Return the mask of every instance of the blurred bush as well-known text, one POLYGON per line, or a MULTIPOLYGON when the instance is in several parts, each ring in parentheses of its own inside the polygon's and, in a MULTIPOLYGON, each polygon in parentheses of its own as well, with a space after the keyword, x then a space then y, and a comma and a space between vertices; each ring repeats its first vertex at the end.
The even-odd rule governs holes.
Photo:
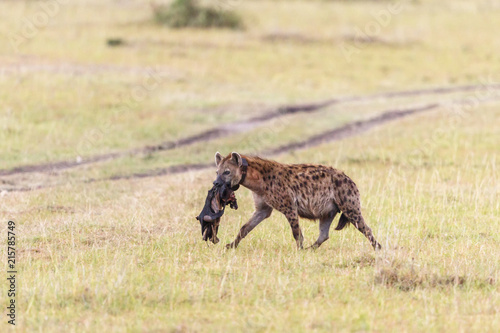
POLYGON ((238 29, 243 27, 241 18, 234 13, 224 10, 219 10, 215 8, 200 6, 196 0, 175 0, 171 5, 153 5, 154 17, 156 22, 160 24, 175 28, 193 27, 200 28, 225 28, 238 29))

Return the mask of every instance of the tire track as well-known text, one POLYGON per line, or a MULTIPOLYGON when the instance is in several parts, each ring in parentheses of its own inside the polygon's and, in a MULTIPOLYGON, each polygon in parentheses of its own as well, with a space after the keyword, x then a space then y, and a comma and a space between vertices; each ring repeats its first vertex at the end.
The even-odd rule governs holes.
POLYGON ((264 152, 263 155, 277 155, 289 152, 293 150, 298 150, 305 149, 319 145, 323 143, 340 140, 357 135, 370 130, 374 127, 406 117, 415 114, 435 109, 441 106, 440 102, 406 109, 402 109, 387 111, 379 115, 366 120, 356 121, 334 129, 323 132, 306 140, 285 145, 264 152))
MULTIPOLYGON (((299 142, 293 143, 257 153, 257 155, 264 156, 275 156, 295 150, 300 150, 310 148, 328 142, 337 141, 364 133, 375 127, 403 118, 416 114, 432 110, 442 106, 440 103, 434 103, 421 106, 387 111, 374 117, 368 119, 350 123, 335 129, 326 131, 320 134, 299 142)), ((213 163, 205 164, 191 164, 177 165, 165 168, 156 169, 149 172, 130 174, 132 175, 119 175, 103 179, 93 179, 88 181, 91 182, 109 180, 116 180, 154 177, 187 172, 201 170, 213 167, 213 163)))
POLYGON ((374 101, 380 99, 388 99, 429 95, 439 95, 463 92, 490 90, 500 89, 500 84, 488 84, 468 85, 401 91, 379 93, 368 95, 362 95, 331 99, 314 103, 281 106, 276 109, 266 112, 262 115, 210 129, 197 134, 180 139, 176 141, 168 141, 152 146, 150 145, 139 148, 119 152, 102 154, 93 156, 80 160, 70 160, 47 163, 27 165, 12 168, 0 170, 0 176, 6 176, 36 172, 43 173, 54 173, 58 171, 115 159, 122 157, 166 151, 188 146, 196 143, 209 141, 248 131, 270 120, 288 115, 299 113, 310 113, 318 111, 329 106, 351 103, 374 101))
MULTIPOLYGON (((324 143, 336 141, 362 134, 376 127, 405 118, 430 111, 449 105, 449 102, 440 102, 404 108, 395 109, 386 111, 381 114, 365 120, 356 121, 324 132, 299 142, 292 143, 257 153, 259 155, 270 157, 296 150, 307 149, 324 143)), ((146 172, 127 175, 117 175, 105 178, 84 180, 84 183, 90 183, 106 181, 147 178, 175 174, 179 174, 194 171, 202 170, 213 167, 212 163, 204 164, 185 164, 156 169, 146 172)), ((26 192, 34 190, 57 186, 63 184, 53 184, 49 185, 39 185, 32 187, 25 186, 8 190, 10 192, 26 192)), ((491 101, 496 102, 500 101, 500 96, 494 96, 476 101, 476 105, 483 104, 491 101)), ((470 102, 466 99, 455 101, 452 105, 459 106, 465 106, 470 102)))

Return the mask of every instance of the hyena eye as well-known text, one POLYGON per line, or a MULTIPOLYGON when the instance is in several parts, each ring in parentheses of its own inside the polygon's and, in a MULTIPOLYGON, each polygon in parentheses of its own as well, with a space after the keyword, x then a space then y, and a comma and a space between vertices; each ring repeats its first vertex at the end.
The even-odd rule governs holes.
POLYGON ((224 171, 223 175, 228 175, 231 173, 229 172, 231 171, 227 170, 225 171, 224 171))

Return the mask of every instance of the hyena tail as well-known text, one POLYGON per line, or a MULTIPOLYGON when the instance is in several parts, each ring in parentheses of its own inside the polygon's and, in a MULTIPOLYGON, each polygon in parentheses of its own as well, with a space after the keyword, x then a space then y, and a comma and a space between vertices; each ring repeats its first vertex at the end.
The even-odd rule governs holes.
POLYGON ((348 223, 349 222, 345 214, 342 214, 339 220, 337 227, 336 226, 335 230, 342 230, 348 223))

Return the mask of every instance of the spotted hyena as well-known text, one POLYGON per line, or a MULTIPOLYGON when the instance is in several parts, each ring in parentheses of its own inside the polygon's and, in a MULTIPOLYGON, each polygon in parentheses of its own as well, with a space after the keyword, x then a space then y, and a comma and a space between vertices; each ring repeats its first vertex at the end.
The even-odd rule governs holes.
POLYGON ((217 169, 217 183, 224 183, 236 189, 240 184, 253 192, 255 207, 255 211, 249 221, 243 225, 234 241, 225 247, 230 248, 236 248, 242 239, 263 220, 269 217, 274 209, 284 214, 290 225, 298 247, 303 249, 303 237, 299 224, 299 217, 315 220, 319 220, 319 236, 317 240, 310 248, 317 248, 328 239, 331 224, 337 213, 343 212, 335 230, 342 230, 349 221, 362 233, 366 236, 375 249, 382 248, 374 237, 370 228, 365 222, 361 213, 359 192, 355 183, 341 171, 328 166, 304 164, 282 164, 277 162, 256 157, 244 156, 234 152, 225 158, 217 151, 215 158, 217 169))

